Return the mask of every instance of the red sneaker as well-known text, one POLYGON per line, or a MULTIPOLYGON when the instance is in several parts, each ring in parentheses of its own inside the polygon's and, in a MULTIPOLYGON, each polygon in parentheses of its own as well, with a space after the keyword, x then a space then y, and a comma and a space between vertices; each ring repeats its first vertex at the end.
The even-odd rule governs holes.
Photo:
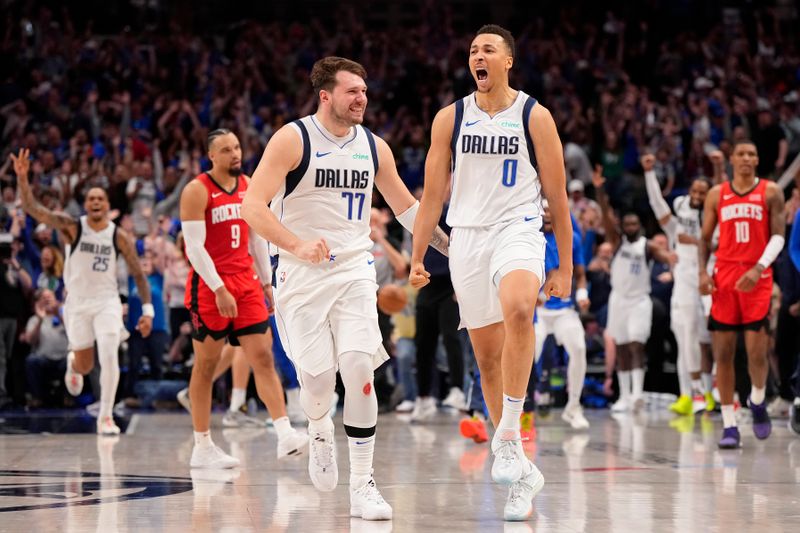
POLYGON ((484 421, 477 417, 473 417, 471 418, 465 418, 461 420, 459 426, 461 435, 465 438, 471 439, 476 443, 482 443, 488 441, 488 433, 484 421))

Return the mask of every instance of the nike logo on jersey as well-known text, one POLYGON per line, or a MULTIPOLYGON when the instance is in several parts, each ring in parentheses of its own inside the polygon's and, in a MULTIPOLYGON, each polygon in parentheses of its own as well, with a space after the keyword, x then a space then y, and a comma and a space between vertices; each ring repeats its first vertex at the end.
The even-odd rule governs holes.
POLYGON ((337 257, 333 254, 330 254, 330 257, 329 262, 333 262, 335 261, 335 257, 337 257))
POLYGON ((212 198, 216 198, 222 195, 224 193, 220 192, 215 192, 217 193, 212 193, 212 198))
POLYGON ((733 195, 735 194, 725 194, 727 195, 723 195, 723 200, 727 200, 735 196, 733 195))
POLYGON ((321 152, 317 151, 316 153, 316 157, 319 158, 324 157, 332 153, 333 152, 321 152))
POLYGON ((373 258, 372 260, 368 260, 368 265, 370 265, 374 264, 375 260, 373 258))
POLYGON ((479 120, 475 120, 477 121, 471 121, 473 122, 467 121, 465 124, 466 127, 471 127, 481 121, 479 120))
POLYGON ((525 216, 524 219, 525 222, 528 222, 533 220, 538 217, 531 217, 525 216))

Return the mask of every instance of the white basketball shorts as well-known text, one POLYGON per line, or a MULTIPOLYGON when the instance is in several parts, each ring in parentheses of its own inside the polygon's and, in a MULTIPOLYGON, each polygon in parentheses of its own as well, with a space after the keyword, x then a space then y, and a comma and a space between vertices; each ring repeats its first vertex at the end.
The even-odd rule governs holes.
POLYGON ((540 216, 513 221, 484 228, 453 228, 450 238, 449 253, 449 263, 451 277, 459 307, 462 328, 475 329, 501 322, 503 318, 499 297, 499 283, 503 276, 514 270, 529 270, 538 277, 540 284, 544 282, 544 264, 545 240, 540 228, 542 224, 540 216))
POLYGON ((338 369, 338 358, 344 353, 354 351, 372 354, 375 369, 389 358, 382 346, 382 338, 378 323, 376 274, 371 253, 363 252, 343 259, 315 265, 281 257, 276 272, 275 313, 278 332, 286 352, 294 365, 305 373, 316 376, 330 369, 338 369))

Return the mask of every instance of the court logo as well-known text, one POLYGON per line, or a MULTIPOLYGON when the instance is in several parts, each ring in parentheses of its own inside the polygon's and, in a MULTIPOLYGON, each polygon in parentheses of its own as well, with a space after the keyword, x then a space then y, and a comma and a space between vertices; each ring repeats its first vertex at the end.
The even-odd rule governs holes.
POLYGON ((191 478, 156 476, 132 475, 113 475, 85 472, 45 471, 37 470, 0 470, 0 513, 81 506, 85 506, 154 498, 173 495, 191 491, 193 487, 191 478))

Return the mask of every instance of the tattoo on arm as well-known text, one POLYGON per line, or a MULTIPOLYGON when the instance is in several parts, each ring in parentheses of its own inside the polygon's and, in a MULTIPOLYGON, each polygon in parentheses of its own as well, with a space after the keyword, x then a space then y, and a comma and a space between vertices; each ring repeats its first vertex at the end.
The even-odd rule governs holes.
POLYGON ((429 246, 440 252, 440 253, 446 257, 448 257, 448 251, 449 239, 447 235, 441 228, 437 226, 434 231, 429 242, 429 246))
POLYGON ((48 209, 35 199, 29 188, 21 196, 23 209, 31 216, 39 222, 50 226, 67 234, 70 239, 74 238, 77 224, 76 220, 68 214, 56 212, 48 209))
POLYGON ((141 268, 137 254, 133 244, 126 232, 122 230, 118 230, 117 235, 117 245, 127 264, 129 271, 135 282, 141 299, 143 304, 152 303, 151 293, 148 281, 141 268))

